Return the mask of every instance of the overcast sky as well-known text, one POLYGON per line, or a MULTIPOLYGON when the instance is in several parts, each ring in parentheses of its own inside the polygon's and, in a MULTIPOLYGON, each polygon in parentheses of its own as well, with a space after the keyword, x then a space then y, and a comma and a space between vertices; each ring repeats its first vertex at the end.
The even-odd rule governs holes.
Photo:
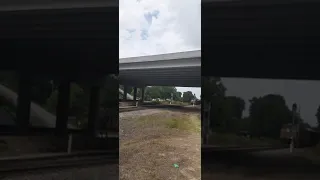
POLYGON ((248 100, 255 96, 262 96, 268 94, 278 94, 282 95, 285 99, 289 108, 291 108, 293 103, 297 102, 296 103, 301 106, 301 115, 306 122, 313 126, 317 125, 315 116, 317 108, 320 103, 320 81, 284 80, 272 80, 262 79, 226 78, 222 78, 222 83, 226 86, 227 90, 227 95, 238 96, 243 98, 246 102, 246 110, 245 115, 248 115, 249 104, 248 100))
MULTIPOLYGON (((127 57, 132 57, 148 55, 152 55, 185 51, 196 50, 201 50, 201 0, 123 0, 119 0, 119 54, 120 58, 127 57)), ((178 88, 180 92, 191 91, 199 98, 200 96, 200 88, 178 88)))
POLYGON ((187 91, 191 91, 195 94, 198 99, 200 99, 201 92, 201 88, 197 88, 185 87, 177 87, 177 91, 182 92, 182 93, 187 91))

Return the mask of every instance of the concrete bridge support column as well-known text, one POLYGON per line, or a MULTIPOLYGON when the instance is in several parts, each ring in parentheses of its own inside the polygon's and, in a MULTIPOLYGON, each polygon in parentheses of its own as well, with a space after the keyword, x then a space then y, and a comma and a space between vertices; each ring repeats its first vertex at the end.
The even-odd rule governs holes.
POLYGON ((145 87, 142 87, 141 90, 141 100, 140 100, 142 104, 144 102, 145 92, 145 87))
POLYGON ((202 111, 203 111, 201 118, 202 122, 201 121, 202 125, 202 142, 204 145, 208 144, 209 135, 210 127, 210 115, 211 107, 211 103, 206 101, 201 101, 203 102, 203 106, 201 107, 203 107, 202 111))
POLYGON ((137 99, 137 87, 134 87, 134 89, 133 100, 136 101, 137 99))
POLYGON ((123 95, 123 100, 127 100, 127 95, 128 91, 127 93, 128 90, 128 86, 124 86, 123 95))
POLYGON ((56 134, 59 135, 66 135, 67 133, 68 125, 67 127, 68 121, 69 112, 70 96, 70 81, 66 79, 62 79, 64 80, 61 80, 58 88, 58 103, 56 109, 56 134))
POLYGON ((100 95, 100 86, 94 85, 96 86, 91 87, 90 98, 89 112, 88 119, 88 130, 91 135, 95 135, 96 131, 97 127, 98 129, 99 119, 99 113, 100 95))
POLYGON ((20 73, 19 76, 18 98, 17 101, 17 110, 16 114, 18 126, 20 132, 25 132, 28 130, 30 117, 31 96, 31 76, 27 75, 29 74, 20 73))

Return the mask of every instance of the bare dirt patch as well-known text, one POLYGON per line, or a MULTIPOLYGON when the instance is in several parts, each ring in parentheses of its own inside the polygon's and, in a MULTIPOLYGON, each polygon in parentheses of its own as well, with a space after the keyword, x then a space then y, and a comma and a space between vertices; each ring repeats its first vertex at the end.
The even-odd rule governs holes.
POLYGON ((200 113, 181 113, 168 110, 162 110, 148 109, 144 110, 124 113, 120 115, 120 166, 119 168, 120 180, 165 180, 176 179, 178 175, 178 180, 196 180, 201 179, 201 147, 200 124, 200 113), (180 166, 178 169, 173 167, 174 162, 180 166))

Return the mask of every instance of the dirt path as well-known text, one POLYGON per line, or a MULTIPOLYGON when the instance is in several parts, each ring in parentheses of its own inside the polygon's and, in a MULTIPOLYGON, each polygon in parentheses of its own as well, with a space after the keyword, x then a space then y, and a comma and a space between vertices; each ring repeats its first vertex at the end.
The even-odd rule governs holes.
POLYGON ((192 113, 187 114, 161 109, 148 109, 144 110, 120 113, 120 165, 119 169, 120 179, 125 180, 175 180, 178 175, 180 180, 196 180, 201 179, 201 146, 200 133, 194 133, 170 128, 163 126, 162 118, 163 119, 170 117, 187 116, 197 116, 200 114, 192 113), (153 117, 149 120, 143 122, 138 119, 143 116, 153 117), (179 164, 180 167, 177 169, 173 167, 174 163, 179 164))

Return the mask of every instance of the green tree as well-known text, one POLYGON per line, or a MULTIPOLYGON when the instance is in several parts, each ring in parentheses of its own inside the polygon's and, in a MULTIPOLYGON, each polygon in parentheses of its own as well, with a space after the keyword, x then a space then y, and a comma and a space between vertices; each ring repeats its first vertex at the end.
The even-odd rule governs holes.
POLYGON ((152 86, 150 87, 146 87, 145 92, 145 96, 146 100, 150 100, 158 98, 161 98, 161 89, 160 87, 152 86))
POLYGON ((316 115, 315 115, 317 119, 317 125, 320 130, 320 104, 317 109, 316 115))
POLYGON ((244 100, 238 97, 232 96, 223 97, 219 96, 214 96, 213 98, 212 96, 211 109, 210 119, 211 129, 212 129, 219 132, 234 132, 238 130, 241 122, 243 112, 245 107, 245 103, 244 100))
POLYGON ((231 110, 230 115, 231 113, 233 117, 237 119, 241 119, 242 117, 243 112, 245 109, 245 102, 242 98, 234 96, 230 96, 226 97, 226 99, 231 107, 231 110))
POLYGON ((182 100, 183 98, 183 102, 191 102, 191 100, 193 100, 195 98, 192 92, 190 91, 186 91, 188 92, 184 92, 183 95, 182 100))
POLYGON ((182 101, 182 93, 181 92, 177 92, 175 98, 176 101, 182 101))
POLYGON ((309 126, 311 125, 305 122, 303 122, 302 125, 302 127, 306 128, 310 128, 311 129, 313 127, 309 126))
POLYGON ((245 117, 241 119, 240 119, 237 124, 236 124, 238 128, 236 129, 239 131, 246 131, 250 132, 251 130, 251 125, 252 121, 250 117, 245 117))
POLYGON ((251 122, 251 131, 254 135, 274 138, 278 138, 280 134, 280 130, 284 124, 291 122, 292 113, 287 106, 284 98, 280 95, 269 94, 262 97, 255 97, 250 100, 250 108, 249 110, 251 122))
POLYGON ((152 87, 147 87, 145 91, 145 96, 147 100, 156 99, 158 98, 163 99, 171 99, 171 94, 173 94, 173 100, 177 101, 181 100, 181 92, 178 92, 176 88, 175 87, 163 86, 150 86, 152 87))
POLYGON ((226 122, 228 118, 228 110, 229 108, 225 100, 225 95, 226 89, 222 82, 220 77, 204 77, 203 75, 202 80, 202 90, 201 99, 205 102, 210 102, 211 106, 210 113, 210 128, 216 131, 225 131, 226 127, 228 123, 226 122))
POLYGON ((210 123, 211 127, 209 127, 215 131, 222 132, 234 132, 245 128, 245 126, 249 126, 249 120, 242 121, 242 115, 245 108, 245 102, 242 98, 234 96, 226 96, 226 88, 223 83, 220 77, 202 77, 202 90, 201 99, 205 101, 210 102, 211 106, 210 117, 210 123))
POLYGON ((160 87, 161 98, 164 99, 171 99, 171 95, 172 93, 175 100, 177 98, 175 98, 177 91, 175 87, 161 86, 163 87, 160 87))
POLYGON ((222 82, 220 77, 202 77, 202 96, 201 98, 205 99, 204 100, 213 102, 214 101, 214 97, 219 96, 225 96, 226 89, 222 82))

